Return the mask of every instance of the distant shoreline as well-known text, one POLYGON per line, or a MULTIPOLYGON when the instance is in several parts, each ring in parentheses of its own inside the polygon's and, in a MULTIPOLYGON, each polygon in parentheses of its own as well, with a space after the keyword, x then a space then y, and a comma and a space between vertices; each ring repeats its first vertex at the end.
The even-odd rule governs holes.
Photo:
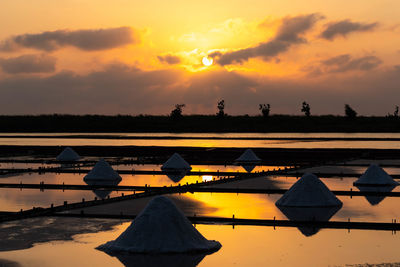
POLYGON ((273 141, 400 141, 400 137, 392 137, 394 138, 385 137, 381 138, 377 137, 237 137, 225 136, 221 137, 211 136, 207 137, 201 136, 156 136, 152 135, 146 136, 133 136, 111 135, 83 135, 79 134, 75 135, 72 133, 69 135, 15 135, 10 134, 0 135, 0 140, 8 138, 35 139, 88 139, 111 140, 249 140, 260 141, 258 140, 273 141))
POLYGON ((306 116, 273 115, 265 118, 261 116, 227 116, 220 118, 214 115, 189 115, 174 119, 168 116, 155 116, 141 115, 137 116, 119 115, 114 116, 92 115, 30 115, 10 116, 6 115, 0 116, 0 133, 7 133, 382 133, 400 133, 400 117, 358 117, 352 118, 329 115, 304 117, 306 116))

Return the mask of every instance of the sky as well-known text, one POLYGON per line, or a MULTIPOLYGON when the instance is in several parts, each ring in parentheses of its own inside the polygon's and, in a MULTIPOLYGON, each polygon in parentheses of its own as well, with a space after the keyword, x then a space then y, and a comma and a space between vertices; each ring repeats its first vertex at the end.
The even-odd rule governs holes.
POLYGON ((310 104, 311 114, 320 115, 328 114, 344 115, 344 105, 348 104, 361 115, 386 115, 394 112, 396 105, 400 105, 400 1, 396 0, 278 0, 229 0, 211 1, 171 0, 167 1, 153 0, 142 1, 130 0, 78 0, 0 0, 0 114, 135 114, 168 115, 176 104, 185 104, 182 114, 216 114, 218 101, 225 100, 225 113, 232 115, 260 115, 259 104, 271 104, 271 114, 301 114, 301 105, 304 100, 310 104))

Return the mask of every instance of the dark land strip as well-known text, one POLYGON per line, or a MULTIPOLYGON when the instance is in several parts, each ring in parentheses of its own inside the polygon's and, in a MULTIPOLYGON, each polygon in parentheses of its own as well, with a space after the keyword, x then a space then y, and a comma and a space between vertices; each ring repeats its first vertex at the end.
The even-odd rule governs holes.
POLYGON ((72 134, 70 135, 0 135, 0 139, 7 139, 12 138, 19 139, 87 139, 110 140, 179 140, 247 140, 254 141, 258 140, 263 141, 310 141, 314 142, 329 141, 400 141, 400 138, 392 137, 258 137, 212 136, 158 136, 154 135, 144 136, 133 136, 115 135, 117 134, 109 135, 88 135, 72 134))
POLYGON ((306 133, 313 132, 391 132, 400 132, 400 121, 399 117, 367 117, 361 116, 353 118, 332 115, 314 116, 272 115, 266 118, 259 116, 230 116, 218 117, 214 115, 185 115, 178 118, 173 118, 166 116, 138 115, 140 116, 122 115, 111 116, 101 115, 69 115, 56 114, 52 115, 18 115, 20 116, 6 115, 0 116, 0 132, 6 132, 10 133, 15 132, 47 132, 62 133, 66 132, 95 133, 103 133, 112 132, 116 133, 133 132, 149 133, 153 132, 190 133, 217 133, 244 132, 251 133, 258 132, 262 133, 271 132, 302 132, 306 133))

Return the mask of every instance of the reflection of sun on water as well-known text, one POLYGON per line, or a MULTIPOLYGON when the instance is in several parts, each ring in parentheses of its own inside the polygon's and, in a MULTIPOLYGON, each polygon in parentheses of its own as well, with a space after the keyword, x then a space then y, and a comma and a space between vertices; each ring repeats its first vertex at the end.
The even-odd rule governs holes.
POLYGON ((202 179, 203 182, 207 182, 212 181, 213 177, 214 176, 204 175, 203 174, 202 179))
POLYGON ((203 56, 202 63, 206 66, 211 66, 213 64, 213 60, 212 58, 208 58, 206 55, 204 58, 203 56))

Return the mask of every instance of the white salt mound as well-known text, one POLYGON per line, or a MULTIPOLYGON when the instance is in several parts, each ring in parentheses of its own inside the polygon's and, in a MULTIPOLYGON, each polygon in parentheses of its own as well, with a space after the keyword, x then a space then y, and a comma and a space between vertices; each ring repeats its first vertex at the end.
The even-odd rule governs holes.
POLYGON ((89 184, 91 180, 92 181, 121 181, 122 179, 118 173, 103 159, 100 159, 89 173, 84 177, 84 181, 89 184))
POLYGON ((142 212, 136 217, 132 223, 116 240, 108 242, 98 247, 98 249, 111 252, 152 253, 176 253, 199 252, 210 252, 218 250, 221 246, 219 242, 205 239, 169 198, 159 196, 152 199, 142 212))
POLYGON ((188 171, 192 169, 189 163, 184 160, 178 153, 175 153, 162 165, 161 170, 166 171, 187 170, 188 171))
POLYGON ((325 207, 342 206, 342 203, 328 188, 318 177, 311 173, 306 173, 275 203, 277 206, 298 207, 325 207))
POLYGON ((396 186, 399 184, 379 166, 375 164, 371 164, 365 172, 358 180, 353 183, 355 186, 360 185, 381 186, 396 186))
POLYGON ((235 160, 236 162, 241 163, 258 163, 262 160, 250 149, 247 149, 240 157, 235 160))
POLYGON ((76 161, 80 159, 80 156, 72 149, 73 148, 67 147, 56 157, 56 160, 61 161, 76 161))

